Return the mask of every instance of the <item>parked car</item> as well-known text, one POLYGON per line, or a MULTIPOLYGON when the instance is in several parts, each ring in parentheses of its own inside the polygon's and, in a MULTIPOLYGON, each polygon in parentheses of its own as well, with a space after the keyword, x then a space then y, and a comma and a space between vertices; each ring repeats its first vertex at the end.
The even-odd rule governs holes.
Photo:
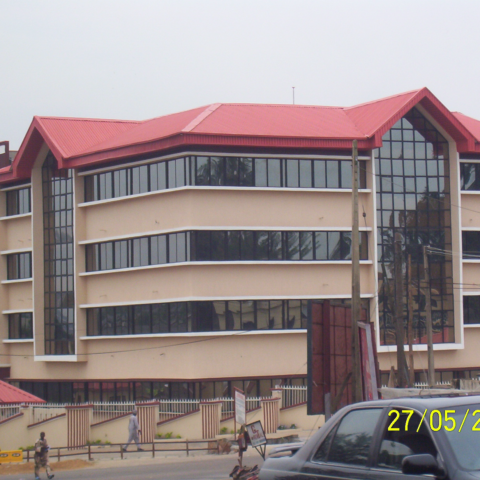
POLYGON ((273 450, 262 467, 259 476, 260 480, 315 479, 319 478, 341 480, 411 480, 426 475, 432 475, 439 479, 460 480, 471 480, 480 479, 480 396, 452 396, 405 398, 358 403, 346 407, 338 412, 303 445, 291 445, 273 450))

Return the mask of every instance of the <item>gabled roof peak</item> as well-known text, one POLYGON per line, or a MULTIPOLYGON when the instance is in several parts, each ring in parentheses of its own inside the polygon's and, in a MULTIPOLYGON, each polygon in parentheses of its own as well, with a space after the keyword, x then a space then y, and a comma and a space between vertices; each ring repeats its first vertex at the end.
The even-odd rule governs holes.
POLYGON ((458 152, 480 152, 480 122, 460 114, 451 112, 425 87, 349 107, 281 104, 217 103, 142 121, 36 116, 10 169, 0 169, 0 183, 28 177, 41 145, 46 143, 58 161, 60 168, 73 168, 134 157, 158 154, 169 149, 195 145, 206 147, 210 146, 230 148, 255 148, 309 149, 350 150, 353 138, 358 140, 360 149, 369 150, 381 146, 383 134, 412 108, 419 105, 456 141, 458 152))

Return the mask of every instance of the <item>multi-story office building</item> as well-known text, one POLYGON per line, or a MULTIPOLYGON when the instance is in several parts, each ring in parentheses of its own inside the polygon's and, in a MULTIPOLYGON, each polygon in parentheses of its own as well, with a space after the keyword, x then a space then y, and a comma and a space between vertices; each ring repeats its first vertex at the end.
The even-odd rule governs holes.
POLYGON ((35 117, 13 162, 0 169, 0 305, 2 311, 0 373, 11 382, 47 400, 73 401, 178 397, 211 398, 229 394, 235 385, 252 395, 267 394, 276 383, 304 384, 307 370, 306 326, 309 300, 348 306, 351 296, 352 140, 357 138, 360 151, 361 292, 370 320, 374 322, 381 369, 387 372, 395 362, 393 297, 402 282, 405 318, 413 321, 415 360, 419 378, 426 367, 425 300, 422 245, 429 244, 439 252, 429 258, 437 374, 443 379, 480 373, 480 262, 480 121, 449 111, 427 88, 348 108, 284 105, 217 104, 142 122, 35 117), (407 309, 409 292, 414 301, 407 309), (395 251, 403 260, 395 262, 395 251))

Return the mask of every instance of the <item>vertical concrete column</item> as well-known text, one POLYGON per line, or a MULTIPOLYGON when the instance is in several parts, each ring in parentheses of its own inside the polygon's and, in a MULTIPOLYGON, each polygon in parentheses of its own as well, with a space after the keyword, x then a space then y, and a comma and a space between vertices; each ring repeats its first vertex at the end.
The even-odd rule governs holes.
POLYGON ((159 402, 150 402, 148 403, 137 403, 136 405, 139 424, 140 425, 141 435, 140 439, 141 443, 150 443, 154 441, 155 437, 159 411, 159 402))
POLYGON ((202 439, 212 439, 219 434, 220 430, 221 411, 222 407, 222 401, 213 401, 209 402, 204 402, 200 403, 200 407, 202 416, 202 439))
POLYGON ((263 422, 264 430, 266 434, 272 433, 276 433, 279 425, 280 411, 281 398, 272 398, 270 399, 265 399, 261 400, 261 406, 263 417, 263 422))
POLYGON ((282 408, 283 406, 283 389, 279 388, 274 388, 272 389, 271 390, 272 394, 272 398, 278 398, 279 400, 279 408, 282 408))
POLYGON ((67 406, 65 407, 67 418, 67 447, 72 448, 83 446, 90 440, 90 428, 93 418, 93 405, 84 405, 80 406, 67 406))

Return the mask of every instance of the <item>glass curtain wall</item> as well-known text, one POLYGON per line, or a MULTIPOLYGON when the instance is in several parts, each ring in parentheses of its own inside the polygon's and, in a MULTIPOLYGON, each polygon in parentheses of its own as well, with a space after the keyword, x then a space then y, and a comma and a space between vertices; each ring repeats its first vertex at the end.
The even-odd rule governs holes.
MULTIPOLYGON (((444 250, 451 250, 451 224, 448 143, 422 115, 415 107, 389 131, 383 136, 383 146, 376 151, 376 174, 378 245, 379 311, 381 344, 392 345, 396 343, 395 326, 395 298, 397 289, 401 289, 405 330, 405 342, 407 343, 407 322, 412 316, 414 337, 413 343, 426 343, 424 270, 423 265, 423 246, 427 245, 444 250), (409 313, 408 300, 409 287, 412 303, 413 315, 409 313)), ((454 342, 453 284, 451 256, 429 255, 431 296, 434 343, 454 342)))
POLYGON ((73 170, 58 170, 57 163, 53 155, 49 153, 42 168, 43 213, 44 237, 44 314, 45 336, 45 355, 66 355, 75 353, 74 338, 74 303, 73 204, 73 170))

